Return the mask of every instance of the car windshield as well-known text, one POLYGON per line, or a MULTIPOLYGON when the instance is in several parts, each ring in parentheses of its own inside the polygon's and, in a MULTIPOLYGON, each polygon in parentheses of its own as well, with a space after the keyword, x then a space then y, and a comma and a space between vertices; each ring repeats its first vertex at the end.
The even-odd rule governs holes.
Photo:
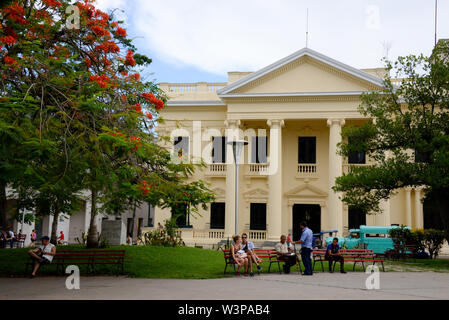
POLYGON ((360 238, 360 234, 358 233, 351 233, 350 236, 352 238, 360 238))

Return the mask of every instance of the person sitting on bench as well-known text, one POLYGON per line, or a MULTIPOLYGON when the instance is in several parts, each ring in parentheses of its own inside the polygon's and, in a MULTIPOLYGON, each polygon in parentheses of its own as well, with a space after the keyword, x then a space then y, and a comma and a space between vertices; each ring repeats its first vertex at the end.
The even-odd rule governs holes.
POLYGON ((347 273, 344 269, 344 258, 341 254, 340 251, 340 247, 338 243, 338 238, 334 238, 332 243, 327 246, 326 255, 325 253, 325 258, 329 263, 329 272, 333 274, 333 263, 341 262, 340 263, 340 272, 343 273, 347 273))
POLYGON ((7 236, 6 241, 10 243, 10 247, 11 249, 14 248, 14 241, 15 243, 17 241, 17 237, 16 239, 14 232, 10 229, 8 229, 7 232, 7 236))
POLYGON ((248 257, 256 264, 258 272, 259 270, 260 272, 262 268, 260 265, 260 264, 262 261, 257 255, 254 251, 255 246, 254 246, 253 242, 247 240, 248 237, 246 233, 243 233, 241 239, 242 237, 242 250, 247 253, 248 257))
POLYGON ((42 265, 50 264, 52 262, 53 258, 56 254, 56 247, 50 243, 50 239, 47 235, 41 238, 43 244, 38 248, 30 250, 28 252, 34 262, 34 268, 30 278, 34 278, 38 269, 42 265))
POLYGON ((248 276, 248 267, 249 265, 250 270, 250 274, 249 274, 252 278, 254 276, 252 266, 252 260, 250 260, 246 252, 242 249, 241 238, 239 235, 235 235, 233 238, 234 243, 231 247, 231 254, 232 258, 235 262, 237 265, 237 270, 236 275, 240 276, 240 270, 243 265, 245 271, 244 276, 248 276))
POLYGON ((296 264, 297 260, 296 254, 294 252, 293 248, 291 244, 289 246, 287 243, 287 237, 283 234, 280 239, 280 243, 277 243, 275 248, 278 258, 278 260, 281 260, 285 262, 283 269, 286 274, 290 273, 290 268, 296 264))

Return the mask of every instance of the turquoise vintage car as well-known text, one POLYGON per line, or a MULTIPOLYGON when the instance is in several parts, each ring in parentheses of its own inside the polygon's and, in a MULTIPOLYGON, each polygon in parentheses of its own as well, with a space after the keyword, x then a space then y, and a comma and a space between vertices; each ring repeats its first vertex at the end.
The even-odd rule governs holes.
MULTIPOLYGON (((394 249, 394 244, 389 234, 389 230, 400 227, 396 226, 369 226, 361 225, 359 229, 350 229, 349 232, 350 233, 348 237, 338 237, 340 247, 345 247, 349 249, 357 248, 366 249, 373 249, 373 252, 379 254, 383 254, 390 250, 394 249)), ((326 237, 326 244, 330 244, 333 240, 333 237, 326 237)))

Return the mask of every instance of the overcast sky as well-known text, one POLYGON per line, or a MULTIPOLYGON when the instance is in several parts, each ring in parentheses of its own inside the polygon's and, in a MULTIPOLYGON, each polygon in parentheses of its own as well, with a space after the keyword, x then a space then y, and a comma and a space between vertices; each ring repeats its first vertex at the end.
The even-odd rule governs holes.
MULTIPOLYGON (((115 8, 123 10, 122 18, 126 20, 128 33, 133 37, 139 50, 153 59, 153 63, 143 74, 150 80, 154 79, 160 82, 197 82, 201 81, 216 82, 227 81, 227 71, 255 71, 305 47, 306 11, 309 7, 309 48, 357 68, 382 67, 382 57, 387 54, 390 59, 409 54, 430 53, 434 44, 434 0, 224 0, 97 0, 98 6, 108 11, 115 8)), ((439 0, 438 38, 449 38, 449 0, 439 0)))

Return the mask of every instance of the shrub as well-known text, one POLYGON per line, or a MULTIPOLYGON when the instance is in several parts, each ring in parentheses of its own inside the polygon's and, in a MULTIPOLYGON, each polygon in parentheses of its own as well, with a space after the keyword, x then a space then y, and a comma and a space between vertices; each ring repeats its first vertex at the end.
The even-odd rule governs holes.
POLYGON ((408 240, 407 244, 416 246, 416 251, 421 252, 425 250, 424 237, 424 229, 413 229, 408 240))
POLYGON ((169 246, 174 247, 179 246, 183 246, 185 245, 182 239, 177 232, 176 222, 173 219, 165 221, 165 226, 162 228, 158 228, 152 231, 146 233, 142 235, 143 240, 142 238, 141 242, 145 245, 162 246, 169 246))
POLYGON ((393 241, 395 245, 406 245, 410 240, 412 236, 411 235, 411 231, 407 227, 402 225, 398 228, 394 228, 389 231, 389 234, 393 241))
POLYGON ((440 251, 445 239, 445 232, 440 230, 430 229, 426 229, 428 230, 424 230, 423 236, 424 240, 424 243, 429 253, 431 259, 437 257, 440 251))

